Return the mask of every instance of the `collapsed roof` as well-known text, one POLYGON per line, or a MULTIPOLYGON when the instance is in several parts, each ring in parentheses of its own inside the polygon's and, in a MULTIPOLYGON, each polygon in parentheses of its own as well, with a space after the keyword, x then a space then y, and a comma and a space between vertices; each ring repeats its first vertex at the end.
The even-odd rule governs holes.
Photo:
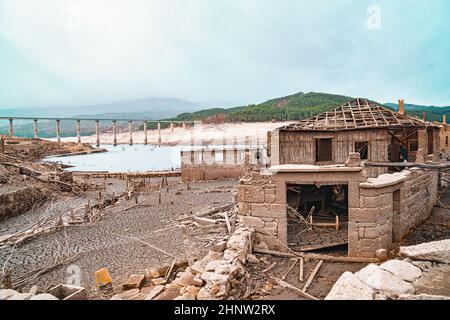
POLYGON ((335 131, 361 129, 382 128, 392 129, 406 127, 440 127, 438 125, 390 110, 366 99, 357 98, 348 102, 341 106, 313 117, 305 119, 293 124, 279 128, 281 130, 328 131, 335 131))

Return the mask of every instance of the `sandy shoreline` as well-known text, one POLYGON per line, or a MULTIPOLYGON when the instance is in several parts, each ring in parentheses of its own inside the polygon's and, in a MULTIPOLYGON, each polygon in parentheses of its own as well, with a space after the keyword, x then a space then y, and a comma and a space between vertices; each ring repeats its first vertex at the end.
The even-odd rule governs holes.
MULTIPOLYGON (((245 144, 246 138, 251 145, 261 144, 265 144, 267 139, 267 131, 271 131, 279 127, 292 123, 292 122, 270 122, 248 123, 203 124, 196 125, 192 128, 184 129, 181 127, 175 127, 173 131, 169 128, 161 129, 161 144, 166 145, 191 145, 192 140, 197 145, 207 144, 210 145, 221 145, 225 144, 230 145, 236 140, 238 144, 245 144)), ((102 132, 100 135, 100 144, 113 144, 113 136, 112 132, 102 132)), ((132 131, 133 144, 144 144, 144 131, 132 131)), ((128 144, 130 140, 129 132, 117 132, 117 142, 120 144, 128 144)), ((148 130, 148 144, 158 144, 158 130, 148 130)), ((96 135, 80 137, 82 142, 92 144, 96 143, 96 135)), ((77 142, 77 137, 65 137, 60 140, 64 142, 77 142)))

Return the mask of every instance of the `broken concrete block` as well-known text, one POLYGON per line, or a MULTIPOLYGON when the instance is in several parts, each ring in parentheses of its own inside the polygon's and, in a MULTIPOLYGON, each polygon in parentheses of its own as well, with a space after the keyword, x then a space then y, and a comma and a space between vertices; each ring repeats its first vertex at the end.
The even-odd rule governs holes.
POLYGON ((127 281, 127 282, 122 285, 122 289, 125 290, 133 289, 137 288, 141 288, 145 280, 145 275, 143 274, 139 275, 131 275, 127 281))
POLYGON ((398 260, 390 260, 380 265, 380 268, 390 272, 395 276, 405 281, 412 282, 417 279, 422 275, 422 271, 418 268, 410 263, 404 261, 398 260))
POLYGON ((404 247, 400 247, 400 254, 404 256, 409 257, 415 260, 425 260, 445 263, 450 264, 450 239, 446 239, 446 240, 424 243, 412 246, 404 247))
POLYGON ((52 295, 47 293, 42 293, 44 294, 39 294, 34 296, 29 299, 31 300, 59 300, 59 299, 52 295))
POLYGON ((373 300, 375 294, 374 290, 364 283, 353 274, 350 272, 345 272, 336 282, 331 290, 325 298, 325 300, 373 300))
POLYGON ((409 283, 393 275, 389 272, 385 270, 374 264, 370 264, 356 273, 355 272, 355 276, 367 285, 372 288, 383 292, 391 297, 397 296, 401 294, 414 293, 414 287, 409 283))
POLYGON ((164 289, 164 286, 160 285, 154 287, 149 294, 148 294, 144 300, 152 300, 158 296, 164 289))
POLYGON ((226 248, 226 243, 228 243, 224 240, 220 240, 222 241, 219 241, 212 246, 212 250, 218 252, 223 252, 226 248))
POLYGON ((0 289, 0 300, 6 300, 11 297, 18 293, 17 291, 10 289, 0 289))

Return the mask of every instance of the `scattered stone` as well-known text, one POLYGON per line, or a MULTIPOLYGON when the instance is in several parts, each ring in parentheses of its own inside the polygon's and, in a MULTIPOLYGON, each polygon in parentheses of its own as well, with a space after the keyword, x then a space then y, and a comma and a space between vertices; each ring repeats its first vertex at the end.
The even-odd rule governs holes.
POLYGON ((173 282, 182 286, 188 286, 193 285, 194 275, 189 271, 191 270, 186 270, 186 271, 182 273, 180 277, 173 282))
POLYGON ((193 279, 193 285, 201 287, 202 285, 203 287, 204 281, 199 277, 201 276, 195 276, 193 279))
POLYGON ((230 278, 226 275, 219 274, 212 272, 205 272, 201 275, 201 279, 205 281, 220 284, 224 284, 228 283, 229 279, 230 278))
POLYGON ((10 289, 0 289, 0 300, 6 300, 11 297, 17 294, 18 292, 14 290, 10 289))
POLYGON ((122 285, 122 289, 125 290, 133 289, 138 288, 138 289, 141 288, 145 280, 145 275, 143 274, 139 275, 131 275, 125 284, 122 285))
POLYGON ((414 293, 414 287, 409 283, 393 275, 389 272, 385 270, 374 264, 370 264, 356 273, 355 272, 355 276, 367 285, 372 288, 383 292, 384 293, 389 295, 389 297, 393 297, 397 296, 401 294, 414 293))
POLYGON ((152 300, 158 296, 164 290, 164 286, 161 285, 157 285, 159 286, 154 287, 151 291, 146 297, 144 300, 152 300))
POLYGON ((379 249, 375 251, 375 256, 382 261, 386 261, 388 258, 388 253, 386 249, 379 249))
POLYGON ((112 281, 112 279, 107 269, 105 268, 103 268, 98 270, 94 273, 96 282, 98 287, 103 287, 111 283, 112 281))
POLYGON ((154 269, 151 269, 147 274, 147 278, 152 279, 161 277, 161 275, 158 270, 154 269))
POLYGON ((155 286, 162 285, 166 284, 166 281, 162 278, 154 278, 156 279, 151 279, 151 283, 155 286))
POLYGON ((197 296, 197 300, 217 300, 217 298, 216 298, 209 293, 205 288, 206 287, 202 287, 199 291, 197 296))
POLYGON ((258 258, 252 254, 248 254, 247 257, 247 262, 250 263, 255 264, 259 264, 260 262, 258 258))
POLYGON ((218 252, 223 252, 226 248, 226 244, 228 243, 224 240, 220 240, 222 241, 219 241, 212 246, 212 250, 218 252))
POLYGON ((390 260, 380 265, 380 269, 381 268, 389 272, 395 276, 405 281, 412 282, 417 279, 422 275, 422 271, 411 263, 399 260, 390 260))
POLYGON ((166 287, 164 291, 157 296, 154 300, 173 300, 180 295, 180 287, 178 286, 174 287, 166 287))
POLYGON ((412 263, 412 264, 419 268, 423 271, 425 271, 429 270, 432 266, 432 262, 428 261, 416 261, 414 260, 410 262, 412 263))
POLYGON ((446 239, 448 240, 437 241, 419 244, 417 245, 405 247, 400 247, 400 254, 404 256, 409 257, 415 260, 425 260, 445 263, 450 264, 450 239, 446 239))
POLYGON ((435 295, 421 294, 417 295, 407 294, 401 294, 398 299, 401 300, 450 300, 450 297, 446 296, 435 295))
POLYGON ((123 292, 118 296, 123 300, 131 300, 132 298, 140 293, 139 289, 132 289, 130 290, 128 290, 123 292))
POLYGON ((29 299, 31 300, 59 300, 59 299, 52 295, 47 293, 42 293, 44 294, 39 294, 34 296, 29 299))
POLYGON ((35 285, 31 287, 29 291, 30 294, 35 295, 37 294, 38 289, 39 288, 35 285))
POLYGON ((29 300, 33 295, 29 293, 16 293, 16 294, 8 298, 7 300, 29 300))
POLYGON ((360 280, 360 279, 350 272, 345 272, 336 282, 331 290, 325 298, 325 300, 373 300, 375 294, 374 290, 360 280))

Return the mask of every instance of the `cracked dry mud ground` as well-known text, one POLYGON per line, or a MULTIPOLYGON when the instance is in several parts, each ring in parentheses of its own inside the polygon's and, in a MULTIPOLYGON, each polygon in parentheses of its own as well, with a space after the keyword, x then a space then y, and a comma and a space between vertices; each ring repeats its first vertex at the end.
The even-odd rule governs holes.
MULTIPOLYGON (((142 272, 148 269, 172 263, 172 258, 146 245, 122 236, 138 238, 181 258, 185 258, 193 248, 200 254, 206 252, 205 239, 212 236, 207 234, 193 237, 193 243, 188 244, 179 228, 166 229, 175 225, 174 220, 183 215, 208 209, 208 208, 232 202, 234 189, 238 181, 227 181, 207 182, 191 184, 191 190, 187 190, 185 184, 172 182, 169 191, 162 190, 162 203, 158 204, 158 192, 154 190, 145 191, 139 198, 139 203, 146 205, 118 212, 133 205, 135 200, 125 201, 107 209, 101 220, 89 225, 68 227, 54 233, 35 237, 16 248, 7 265, 12 272, 12 279, 25 273, 54 262, 55 260, 81 253, 80 257, 72 263, 78 266, 81 272, 81 284, 93 293, 95 288, 94 271, 104 267, 108 269, 113 279, 113 284, 117 286, 126 281, 129 275, 142 272), (207 190, 214 190, 214 192, 204 192, 207 190)), ((50 286, 66 282, 70 275, 66 270, 68 263, 40 277, 23 288, 25 290, 36 284, 42 290, 50 286)), ((0 233, 10 233, 17 225, 31 218, 26 214, 0 222, 0 233)), ((70 206, 76 206, 86 200, 75 197, 71 199, 60 199, 53 206, 53 210, 58 213, 70 206)), ((10 255, 12 247, 0 248, 0 270, 10 255)))

